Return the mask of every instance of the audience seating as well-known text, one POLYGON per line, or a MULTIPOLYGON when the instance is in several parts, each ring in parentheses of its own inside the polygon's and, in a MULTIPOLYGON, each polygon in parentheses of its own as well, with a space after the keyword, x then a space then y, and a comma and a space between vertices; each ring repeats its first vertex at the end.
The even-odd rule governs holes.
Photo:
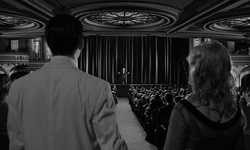
POLYGON ((190 93, 190 89, 188 86, 164 85, 165 86, 159 85, 154 85, 152 86, 132 86, 129 90, 129 103, 131 106, 131 108, 138 120, 144 130, 147 134, 145 140, 156 146, 159 150, 163 149, 167 133, 168 124, 174 104, 182 98, 186 97, 186 95, 190 93))
MULTIPOLYGON (((191 92, 190 86, 164 85, 165 86, 159 85, 153 85, 151 86, 131 86, 128 93, 129 99, 129 103, 131 106, 132 111, 133 111, 142 127, 147 134, 145 140, 156 146, 158 150, 163 149, 166 138, 168 127, 169 120, 174 106, 177 103, 188 96, 191 92)), ((238 103, 243 109, 246 115, 248 121, 248 125, 244 133, 245 135, 245 143, 246 147, 250 147, 250 132, 250 106, 245 107, 245 103, 239 100, 238 103)), ((242 89, 238 89, 240 92, 239 98, 242 96, 242 89)))

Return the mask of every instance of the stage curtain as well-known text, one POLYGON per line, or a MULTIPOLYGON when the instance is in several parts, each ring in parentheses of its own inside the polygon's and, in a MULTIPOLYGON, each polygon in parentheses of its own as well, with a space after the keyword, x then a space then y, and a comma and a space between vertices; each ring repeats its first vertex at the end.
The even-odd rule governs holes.
POLYGON ((101 78, 113 84, 117 84, 121 83, 121 75, 117 72, 122 72, 122 68, 125 68, 126 72, 130 72, 125 77, 125 83, 132 84, 174 84, 183 85, 187 83, 187 69, 186 58, 188 54, 189 50, 189 39, 179 38, 162 37, 152 36, 130 36, 132 37, 124 36, 87 36, 83 38, 84 44, 80 59, 79 60, 79 65, 80 69, 87 73, 101 78))

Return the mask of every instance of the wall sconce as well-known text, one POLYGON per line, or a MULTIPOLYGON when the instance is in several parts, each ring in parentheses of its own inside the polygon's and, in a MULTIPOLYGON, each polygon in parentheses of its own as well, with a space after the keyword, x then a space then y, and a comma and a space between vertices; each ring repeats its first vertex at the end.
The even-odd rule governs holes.
POLYGON ((197 46, 197 45, 201 44, 201 38, 193 38, 193 47, 197 46))
POLYGON ((18 40, 11 40, 11 50, 15 51, 16 52, 17 52, 19 47, 18 42, 18 40))

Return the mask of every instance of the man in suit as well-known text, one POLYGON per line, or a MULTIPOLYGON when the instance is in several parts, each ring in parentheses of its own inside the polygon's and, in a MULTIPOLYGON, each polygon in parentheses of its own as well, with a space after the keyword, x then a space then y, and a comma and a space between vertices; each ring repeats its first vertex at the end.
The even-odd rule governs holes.
POLYGON ((116 121, 115 104, 111 91, 109 83, 101 79, 85 73, 79 70, 77 62, 81 51, 82 43, 82 26, 79 20, 70 15, 62 14, 54 17, 48 22, 45 35, 47 43, 53 55, 51 61, 45 64, 42 68, 16 80, 12 83, 9 94, 8 99, 9 112, 8 117, 8 133, 10 140, 10 150, 92 150, 127 150, 127 146, 120 134, 118 128, 116 121))

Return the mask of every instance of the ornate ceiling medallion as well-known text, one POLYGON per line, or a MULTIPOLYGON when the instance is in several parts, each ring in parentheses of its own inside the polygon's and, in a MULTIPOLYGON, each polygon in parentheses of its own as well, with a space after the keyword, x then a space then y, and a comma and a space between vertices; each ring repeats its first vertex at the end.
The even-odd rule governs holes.
POLYGON ((41 22, 37 20, 30 18, 28 18, 21 16, 10 15, 0 14, 0 30, 3 31, 7 32, 14 31, 23 31, 32 30, 36 30, 44 28, 44 24, 41 22))
POLYGON ((168 27, 169 26, 176 22, 177 18, 178 17, 174 14, 170 13, 165 13, 163 14, 155 12, 138 11, 126 10, 127 11, 121 10, 118 10, 114 11, 94 12, 87 14, 79 14, 79 18, 85 28, 89 28, 98 30, 109 29, 138 29, 147 30, 145 29, 156 30, 162 28, 168 27))
POLYGON ((88 20, 95 23, 110 26, 129 26, 142 25, 155 23, 160 21, 162 18, 155 15, 150 14, 146 13, 134 12, 122 11, 120 12, 106 12, 93 15, 90 16, 86 18, 88 20))
POLYGON ((235 32, 249 32, 250 30, 250 16, 245 16, 247 17, 239 17, 229 18, 221 20, 218 20, 205 24, 204 28, 207 30, 211 31, 215 31, 228 32, 226 31, 235 32))

